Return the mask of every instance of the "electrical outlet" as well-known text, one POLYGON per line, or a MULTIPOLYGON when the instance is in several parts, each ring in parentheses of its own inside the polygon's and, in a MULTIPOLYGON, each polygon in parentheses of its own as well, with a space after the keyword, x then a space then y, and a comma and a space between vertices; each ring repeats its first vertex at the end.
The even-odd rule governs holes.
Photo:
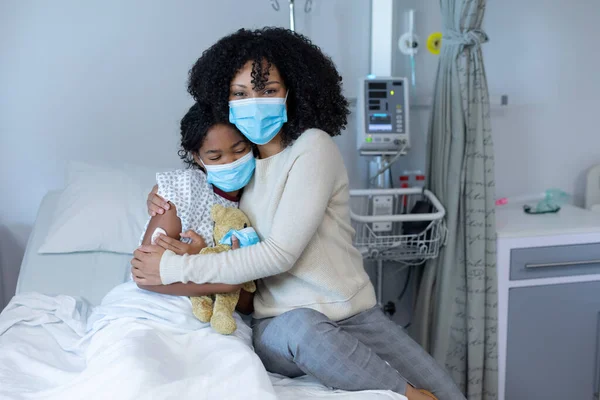
MULTIPOLYGON (((392 195, 381 195, 379 196, 374 196, 372 202, 373 211, 373 215, 393 215, 393 200, 394 200, 392 195)), ((373 224, 373 232, 388 232, 392 230, 392 222, 378 222, 373 224)))

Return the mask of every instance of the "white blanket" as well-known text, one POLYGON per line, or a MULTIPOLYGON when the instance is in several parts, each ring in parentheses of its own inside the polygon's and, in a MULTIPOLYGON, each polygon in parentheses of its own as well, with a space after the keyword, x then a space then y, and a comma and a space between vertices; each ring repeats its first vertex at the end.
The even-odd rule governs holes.
POLYGON ((332 397, 343 399, 406 399, 402 396, 386 392, 368 392, 352 393, 327 389, 310 378, 290 379, 274 375, 269 376, 251 347, 251 329, 236 315, 239 329, 231 336, 220 335, 194 317, 188 298, 162 295, 138 289, 132 281, 118 286, 105 297, 100 306, 92 308, 85 301, 67 296, 47 296, 33 293, 16 296, 0 315, 0 399, 83 399, 88 400, 103 399, 259 399, 263 400, 332 397))

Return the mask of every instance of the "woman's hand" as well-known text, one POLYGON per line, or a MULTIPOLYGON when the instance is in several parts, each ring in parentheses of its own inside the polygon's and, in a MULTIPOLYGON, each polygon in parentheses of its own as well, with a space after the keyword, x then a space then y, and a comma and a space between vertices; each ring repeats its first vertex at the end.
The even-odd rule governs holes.
POLYGON ((164 214, 165 211, 170 209, 170 205, 167 201, 157 194, 158 190, 158 185, 155 185, 152 190, 148 195, 147 200, 148 214, 153 217, 159 214, 164 214))
POLYGON ((161 285, 162 283, 160 275, 160 262, 162 255, 165 251, 162 247, 154 245, 144 245, 134 251, 134 258, 131 262, 132 267, 131 271, 135 282, 139 285, 161 285))
POLYGON ((164 235, 160 235, 155 239, 155 244, 163 248, 164 249, 173 251, 176 255, 182 255, 187 254, 192 255, 200 253, 201 250, 207 246, 204 238, 192 230, 189 230, 180 234, 181 237, 190 238, 192 243, 185 243, 179 240, 164 235))

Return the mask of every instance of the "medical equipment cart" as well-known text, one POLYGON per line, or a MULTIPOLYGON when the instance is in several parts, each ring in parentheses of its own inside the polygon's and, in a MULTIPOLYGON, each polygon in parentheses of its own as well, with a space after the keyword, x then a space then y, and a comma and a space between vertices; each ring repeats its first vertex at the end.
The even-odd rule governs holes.
POLYGON ((356 232, 354 243, 355 247, 360 251, 364 259, 377 262, 376 279, 376 289, 378 305, 382 306, 383 279, 383 265, 385 261, 397 262, 407 266, 414 265, 419 265, 430 259, 438 257, 440 249, 444 242, 446 236, 444 219, 445 215, 445 208, 431 191, 421 188, 394 188, 392 189, 367 189, 350 191, 351 214, 351 223, 356 232))
POLYGON ((405 155, 410 146, 409 82, 406 77, 385 77, 370 75, 359 80, 356 115, 357 119, 357 149, 361 156, 372 157, 377 170, 369 180, 369 189, 350 191, 351 222, 356 232, 354 244, 365 260, 377 262, 376 277, 377 302, 386 312, 393 314, 395 307, 391 302, 384 306, 382 302, 383 292, 383 262, 394 262, 409 266, 422 264, 426 261, 437 257, 445 239, 445 209, 433 193, 425 188, 392 188, 391 167, 401 157, 405 155))

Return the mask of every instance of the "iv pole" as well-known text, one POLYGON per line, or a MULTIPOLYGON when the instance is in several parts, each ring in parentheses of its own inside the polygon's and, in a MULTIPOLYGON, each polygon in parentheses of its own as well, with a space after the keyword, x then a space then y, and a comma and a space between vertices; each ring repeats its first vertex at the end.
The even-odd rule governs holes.
POLYGON ((289 0, 290 16, 290 29, 295 32, 295 9, 294 0, 289 0))
MULTIPOLYGON (((295 0, 289 0, 289 12, 290 26, 290 30, 295 32, 295 0)), ((306 0, 304 8, 305 13, 309 13, 312 9, 312 0, 306 0)), ((279 0, 270 0, 272 8, 276 11, 280 10, 279 0)))

